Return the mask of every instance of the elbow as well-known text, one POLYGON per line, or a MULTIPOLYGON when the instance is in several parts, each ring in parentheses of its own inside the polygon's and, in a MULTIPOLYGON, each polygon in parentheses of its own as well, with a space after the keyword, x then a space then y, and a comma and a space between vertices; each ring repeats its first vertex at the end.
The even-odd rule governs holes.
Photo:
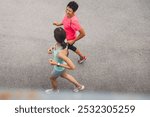
POLYGON ((86 36, 85 31, 83 34, 83 37, 86 36))
POLYGON ((75 70, 76 68, 74 65, 72 70, 75 70))
POLYGON ((73 66, 69 69, 71 70, 75 70, 75 66, 73 66))

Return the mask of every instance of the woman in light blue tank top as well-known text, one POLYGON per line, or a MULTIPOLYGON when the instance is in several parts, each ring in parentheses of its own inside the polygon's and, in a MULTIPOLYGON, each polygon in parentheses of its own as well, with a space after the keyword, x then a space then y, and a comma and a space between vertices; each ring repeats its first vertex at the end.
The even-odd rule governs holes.
POLYGON ((48 89, 44 92, 49 93, 53 91, 56 92, 60 91, 58 89, 57 83, 57 79, 60 75, 63 78, 67 79, 69 81, 75 85, 75 87, 73 91, 76 92, 83 90, 84 90, 85 87, 78 82, 74 77, 67 73, 65 69, 73 70, 75 69, 75 65, 73 63, 68 57, 67 54, 68 56, 68 47, 66 43, 64 42, 66 37, 66 33, 63 28, 59 27, 54 30, 54 37, 57 43, 56 43, 54 47, 48 49, 48 54, 53 54, 53 59, 51 59, 50 58, 49 63, 54 66, 52 73, 51 71, 51 76, 50 78, 52 89, 48 89))
MULTIPOLYGON (((54 58, 53 58, 57 63, 64 64, 65 63, 64 60, 59 58, 58 55, 59 53, 62 49, 62 47, 60 47, 55 50, 53 50, 54 58)), ((62 71, 66 68, 59 66, 55 65, 54 68, 56 71, 62 71)))

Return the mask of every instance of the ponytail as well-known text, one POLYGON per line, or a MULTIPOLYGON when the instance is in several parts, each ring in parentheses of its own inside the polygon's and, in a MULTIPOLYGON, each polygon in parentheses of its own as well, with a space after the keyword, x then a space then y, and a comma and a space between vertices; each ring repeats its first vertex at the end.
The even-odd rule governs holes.
POLYGON ((63 49, 65 49, 67 45, 67 43, 63 42, 62 41, 61 45, 63 49))
POLYGON ((57 42, 61 44, 62 48, 65 49, 67 45, 68 44, 64 42, 66 37, 66 33, 64 29, 61 27, 57 27, 54 31, 54 36, 57 42))

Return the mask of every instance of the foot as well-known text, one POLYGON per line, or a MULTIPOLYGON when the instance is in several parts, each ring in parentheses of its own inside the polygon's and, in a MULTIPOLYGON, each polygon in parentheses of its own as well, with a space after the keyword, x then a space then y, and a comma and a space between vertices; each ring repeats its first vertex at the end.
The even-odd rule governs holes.
POLYGON ((72 90, 75 92, 76 92, 76 93, 85 89, 85 86, 83 85, 79 86, 81 87, 76 87, 72 90))
POLYGON ((77 61, 79 62, 77 63, 82 64, 87 58, 85 56, 83 58, 79 58, 81 59, 77 61))
POLYGON ((49 89, 45 90, 46 95, 47 94, 54 93, 59 93, 59 89, 49 89))

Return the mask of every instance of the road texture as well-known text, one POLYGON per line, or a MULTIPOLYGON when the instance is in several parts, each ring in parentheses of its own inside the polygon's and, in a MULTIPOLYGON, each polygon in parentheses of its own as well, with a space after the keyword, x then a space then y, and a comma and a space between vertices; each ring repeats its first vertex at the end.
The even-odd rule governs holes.
MULTIPOLYGON (((103 92, 126 93, 150 94, 150 1, 148 0, 96 0, 76 0, 79 4, 79 8, 76 14, 78 16, 79 20, 86 32, 86 37, 79 41, 75 44, 88 58, 86 62, 80 65, 77 63, 78 57, 71 50, 69 56, 76 66, 76 71, 69 71, 78 81, 85 85, 86 89, 85 92, 96 92, 100 93, 103 92)), ((69 0, 27 0, 23 1, 17 0, 0 0, 0 87, 10 89, 33 89, 43 91, 50 87, 49 78, 52 67, 48 63, 48 59, 53 57, 47 54, 47 50, 54 42, 53 31, 56 27, 52 25, 53 21, 61 21, 64 15, 66 6, 69 0)), ((59 78, 58 82, 60 90, 72 90, 73 86, 64 79, 59 78)))

